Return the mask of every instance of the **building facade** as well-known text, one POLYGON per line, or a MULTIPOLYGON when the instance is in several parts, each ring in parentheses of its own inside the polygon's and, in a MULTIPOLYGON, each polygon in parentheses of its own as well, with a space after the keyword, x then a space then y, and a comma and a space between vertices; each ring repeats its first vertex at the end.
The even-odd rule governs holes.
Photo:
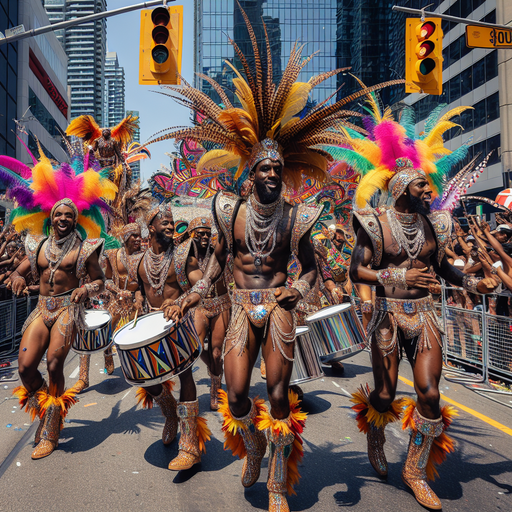
MULTIPOLYGON (((262 19, 265 23, 270 41, 273 64, 273 81, 279 80, 295 42, 307 43, 303 55, 318 52, 301 73, 298 80, 307 80, 313 75, 336 68, 336 20, 337 0, 302 1, 298 0, 241 0, 240 4, 247 14, 253 26, 263 60, 267 57, 262 19)), ((210 76, 228 89, 228 94, 233 89, 231 83, 233 75, 230 69, 225 65, 224 60, 234 61, 236 68, 241 68, 227 36, 231 37, 237 43, 244 54, 252 61, 252 52, 246 27, 237 3, 233 0, 195 0, 195 71, 210 76)), ((336 78, 330 78, 315 88, 312 94, 312 100, 318 102, 325 99, 336 91, 336 78)), ((214 100, 219 101, 218 97, 206 81, 196 78, 195 85, 211 96, 214 100)))
MULTIPOLYGON (((131 110, 126 110, 126 116, 130 115, 139 118, 139 124, 133 135, 133 141, 140 143, 140 122, 139 111, 131 110)), ((140 161, 130 163, 130 167, 132 171, 132 180, 135 181, 140 180, 141 176, 141 166, 140 161)))
MULTIPOLYGON (((106 20, 102 19, 55 32, 61 42, 68 57, 68 82, 71 92, 71 120, 81 115, 92 115, 100 125, 104 124, 103 114, 104 106, 103 99, 105 84, 106 28, 106 20)), ((51 22, 54 23, 106 11, 106 0, 43 0, 47 12, 51 22)))
POLYGON ((116 52, 107 52, 105 63, 105 91, 104 98, 105 102, 104 109, 104 125, 112 127, 116 125, 125 117, 125 79, 124 68, 120 66, 116 52))
MULTIPOLYGON (((9 155, 7 156, 16 157, 16 138, 15 133, 16 127, 14 120, 17 116, 16 108, 17 104, 17 86, 18 64, 18 43, 14 43, 0 46, 0 154, 9 155)), ((6 29, 14 27, 18 25, 18 0, 8 0, 0 3, 0 30, 4 35, 6 29)))
MULTIPOLYGON (((18 42, 17 118, 19 125, 18 135, 34 154, 38 156, 37 139, 47 156, 59 161, 65 161, 67 156, 62 144, 62 138, 69 121, 70 111, 70 102, 67 86, 67 57, 55 34, 51 32, 31 38, 27 38, 18 42)), ((39 0, 18 0, 18 21, 28 30, 48 25, 49 20, 45 10, 39 0)), ((31 159, 22 144, 17 144, 16 158, 31 164, 31 159)))

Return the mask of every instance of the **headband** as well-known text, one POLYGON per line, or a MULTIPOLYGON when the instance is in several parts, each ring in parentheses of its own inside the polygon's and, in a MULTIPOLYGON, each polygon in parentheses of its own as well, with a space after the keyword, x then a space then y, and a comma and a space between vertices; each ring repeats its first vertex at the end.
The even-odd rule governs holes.
POLYGON ((68 198, 63 198, 55 203, 51 210, 50 215, 50 219, 54 220, 53 219, 53 218, 55 211, 59 206, 64 205, 72 209, 74 217, 74 221, 76 222, 78 218, 78 213, 79 215, 78 209, 72 200, 68 198))
POLYGON ((282 149, 280 145, 275 141, 269 138, 267 138, 262 141, 254 145, 252 151, 251 156, 249 162, 249 171, 253 170, 254 167, 260 162, 266 159, 270 159, 274 161, 279 161, 284 167, 284 158, 282 154, 282 149))
POLYGON ((398 158, 396 161, 396 165, 392 170, 396 173, 389 182, 388 189, 395 203, 402 194, 403 194, 409 184, 416 179, 421 178, 426 178, 426 174, 420 169, 415 169, 411 161, 406 158, 398 158))

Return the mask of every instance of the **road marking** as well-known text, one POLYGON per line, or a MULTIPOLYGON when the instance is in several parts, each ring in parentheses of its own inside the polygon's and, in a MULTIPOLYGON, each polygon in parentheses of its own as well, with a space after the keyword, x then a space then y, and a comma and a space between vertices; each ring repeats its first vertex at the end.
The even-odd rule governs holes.
POLYGON ((129 393, 130 395, 131 390, 132 389, 128 390, 122 398, 121 400, 122 400, 127 397, 129 393))
POLYGON ((77 377, 79 372, 79 367, 78 365, 69 377, 71 379, 73 379, 77 377))
MULTIPOLYGON (((449 398, 445 394, 441 392, 441 399, 457 407, 471 415, 494 427, 511 436, 512 436, 512 429, 472 409, 449 398)), ((403 382, 408 385, 414 387, 413 382, 401 376, 397 377, 403 382)))
POLYGON ((85 403, 84 408, 87 407, 94 406, 92 405, 97 405, 97 403, 88 403, 90 404, 86 404, 85 403))

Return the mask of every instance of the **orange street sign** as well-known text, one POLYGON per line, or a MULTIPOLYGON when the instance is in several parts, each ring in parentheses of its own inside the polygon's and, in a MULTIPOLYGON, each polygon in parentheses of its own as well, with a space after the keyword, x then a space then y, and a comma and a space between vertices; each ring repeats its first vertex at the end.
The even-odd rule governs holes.
POLYGON ((466 28, 466 46, 470 48, 512 48, 512 29, 499 29, 487 27, 467 25, 466 28))

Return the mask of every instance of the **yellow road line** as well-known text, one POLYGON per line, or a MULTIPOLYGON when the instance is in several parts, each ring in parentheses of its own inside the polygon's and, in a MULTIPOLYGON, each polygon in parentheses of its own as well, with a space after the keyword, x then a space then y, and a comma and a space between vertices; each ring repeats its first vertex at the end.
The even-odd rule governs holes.
MULTIPOLYGON (((453 405, 488 424, 509 435, 512 436, 512 429, 472 409, 449 398, 441 392, 441 399, 453 405)), ((401 376, 397 377, 403 382, 408 385, 414 387, 413 382, 401 376)))

